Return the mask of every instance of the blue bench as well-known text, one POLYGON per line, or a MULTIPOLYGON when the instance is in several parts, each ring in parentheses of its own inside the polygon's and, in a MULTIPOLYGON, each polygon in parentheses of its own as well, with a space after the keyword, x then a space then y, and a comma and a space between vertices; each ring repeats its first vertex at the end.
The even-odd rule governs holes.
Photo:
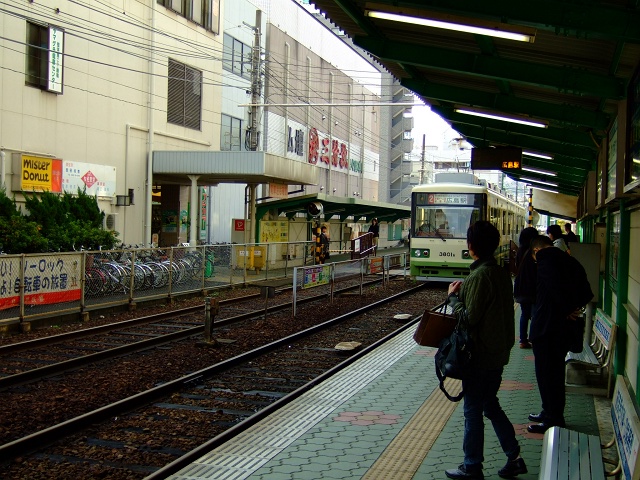
POLYGON ((578 364, 596 370, 601 373, 606 371, 607 375, 606 382, 606 394, 609 395, 611 391, 612 371, 610 367, 613 348, 615 343, 616 331, 616 324, 600 309, 596 309, 595 319, 593 326, 593 341, 589 342, 589 338, 585 338, 582 352, 578 353, 569 352, 565 359, 565 364, 578 364))
POLYGON ((599 436, 588 435, 565 428, 553 427, 544 434, 540 472, 539 480, 590 479, 599 480, 622 473, 624 480, 640 480, 640 470, 636 465, 638 458, 638 448, 640 440, 640 422, 626 381, 623 376, 618 376, 611 407, 612 422, 615 436, 608 444, 601 445, 599 436), (605 471, 602 450, 613 446, 617 446, 619 462, 613 471, 605 471))

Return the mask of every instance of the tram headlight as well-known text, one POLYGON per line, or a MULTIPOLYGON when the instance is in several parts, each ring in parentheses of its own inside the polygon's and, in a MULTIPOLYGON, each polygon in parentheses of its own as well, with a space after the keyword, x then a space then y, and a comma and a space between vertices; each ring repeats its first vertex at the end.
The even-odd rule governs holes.
POLYGON ((471 258, 469 252, 469 250, 463 250, 462 253, 462 258, 465 259, 469 259, 471 258))
POLYGON ((413 256, 416 257, 420 257, 429 258, 430 256, 430 249, 425 249, 419 250, 421 249, 415 249, 413 253, 413 256))

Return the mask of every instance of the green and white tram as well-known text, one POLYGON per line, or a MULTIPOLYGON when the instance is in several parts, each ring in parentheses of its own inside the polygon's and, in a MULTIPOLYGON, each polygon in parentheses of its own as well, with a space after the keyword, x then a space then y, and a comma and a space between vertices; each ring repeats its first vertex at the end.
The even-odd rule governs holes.
MULTIPOLYGON (((518 236, 525 224, 525 208, 503 194, 493 189, 491 185, 470 183, 437 182, 418 186, 412 189, 412 199, 410 247, 410 266, 411 276, 419 280, 428 280, 451 281, 463 278, 470 272, 468 268, 472 261, 467 247, 466 234, 469 226, 479 220, 487 220, 496 226, 501 234, 501 241, 495 255, 502 266, 508 261, 510 241, 517 243, 518 236)), ((467 181, 481 182, 469 174, 460 174, 460 178, 467 181)), ((446 178, 453 178, 450 173, 446 178)))

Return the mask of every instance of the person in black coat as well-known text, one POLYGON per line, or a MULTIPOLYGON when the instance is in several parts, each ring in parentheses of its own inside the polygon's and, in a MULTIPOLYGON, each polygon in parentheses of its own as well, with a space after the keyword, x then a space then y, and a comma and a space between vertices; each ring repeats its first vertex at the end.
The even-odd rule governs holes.
POLYGON ((520 232, 519 241, 519 247, 516 254, 516 266, 517 272, 514 283, 514 300, 520 304, 521 313, 519 329, 520 337, 519 344, 520 348, 531 348, 531 344, 528 337, 529 323, 532 312, 532 308, 536 298, 536 264, 531 254, 529 254, 531 241, 538 236, 538 230, 532 227, 527 227, 520 232))
POLYGON ((378 254, 377 253, 378 246, 379 240, 379 223, 378 218, 373 218, 370 226, 368 230, 368 232, 373 234, 372 243, 374 251, 374 255, 378 254))
POLYGON ((531 241, 531 252, 537 264, 536 301, 533 308, 530 334, 535 360, 535 371, 542 403, 542 411, 538 414, 530 414, 529 419, 535 423, 528 426, 528 431, 532 433, 543 433, 552 426, 564 427, 565 387, 565 358, 569 350, 568 333, 571 325, 567 322, 575 321, 581 309, 592 300, 593 294, 583 267, 575 258, 556 248, 548 237, 540 235, 531 241))
POLYGON ((330 246, 330 242, 327 233, 327 227, 323 225, 321 228, 320 245, 321 243, 321 263, 325 263, 326 260, 330 259, 330 252, 329 250, 330 246))
POLYGON ((576 235, 572 230, 571 227, 571 223, 568 222, 564 224, 564 228, 565 232, 563 236, 564 241, 568 245, 571 243, 578 243, 578 239, 576 235))

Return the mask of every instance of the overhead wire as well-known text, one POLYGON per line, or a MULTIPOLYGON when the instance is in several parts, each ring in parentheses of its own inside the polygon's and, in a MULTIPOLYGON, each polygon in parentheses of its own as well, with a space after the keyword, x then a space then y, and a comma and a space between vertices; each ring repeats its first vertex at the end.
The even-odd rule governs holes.
MULTIPOLYGON (((154 55, 150 56, 125 50, 119 46, 125 45, 148 53, 152 53, 148 46, 148 39, 143 36, 134 35, 129 32, 111 28, 109 33, 96 28, 104 26, 59 10, 54 18, 44 6, 36 4, 32 4, 39 9, 43 18, 38 19, 57 20, 59 25, 61 15, 68 17, 64 24, 67 28, 67 33, 87 42, 92 42, 98 45, 147 61, 154 61, 164 67, 165 63, 158 60, 153 60, 154 55), (117 42, 119 47, 100 42, 96 39, 103 39, 107 42, 117 42), (127 37, 118 37, 111 32, 119 33, 127 37)), ((159 32, 156 28, 155 32, 183 45, 185 49, 181 50, 169 45, 158 42, 159 48, 153 51, 156 58, 163 58, 172 54, 201 59, 210 59, 214 61, 223 61, 223 57, 226 52, 224 47, 220 50, 214 49, 213 53, 220 53, 218 58, 199 49, 211 51, 210 45, 197 43, 168 35, 164 32, 159 32)), ((139 28, 147 32, 155 31, 142 22, 126 19, 122 19, 121 15, 112 15, 100 9, 90 6, 85 2, 77 0, 68 0, 72 3, 110 17, 119 22, 139 28)), ((94 60, 73 55, 65 54, 65 56, 107 67, 122 69, 127 71, 149 75, 147 71, 130 68, 104 62, 98 62, 94 60)), ((377 139, 377 134, 364 126, 357 118, 351 118, 351 125, 364 133, 363 143, 377 139)), ((288 63, 289 75, 297 67, 302 67, 311 71, 315 74, 315 69, 328 75, 322 66, 308 65, 300 65, 293 63, 288 63)), ((142 105, 88 89, 67 84, 65 86, 113 99, 146 107, 146 105, 142 105)), ((247 86, 232 85, 223 82, 207 81, 203 74, 203 85, 220 86, 243 89, 247 86)), ((269 76, 265 72, 265 81, 274 89, 284 89, 284 84, 277 85, 279 80, 276 76, 269 76)), ((285 68, 282 63, 275 61, 278 56, 272 53, 263 63, 266 67, 270 63, 285 68)), ((335 67, 336 71, 344 74, 355 73, 372 75, 378 79, 379 73, 369 72, 340 70, 335 67)), ((353 80, 337 76, 338 80, 334 80, 334 85, 353 85, 353 80)), ((344 99, 352 100, 348 93, 341 93, 337 91, 333 100, 337 102, 344 99)), ((335 106, 334 116, 346 118, 346 114, 335 106)), ((304 124, 302 115, 290 114, 293 119, 301 122, 298 123, 304 124)), ((28 20, 28 16, 3 9, 4 13, 14 14, 28 20)), ((129 85, 121 84, 114 82, 122 87, 131 88, 140 92, 148 93, 143 90, 134 88, 129 85)), ((93 3, 100 5, 104 8, 113 9, 109 4, 105 7, 104 2, 96 1, 93 3)), ((219 75, 217 71, 204 69, 203 73, 219 75)), ((297 90, 298 98, 304 98, 304 92, 297 90)), ((4 37, 0 38, 18 43, 26 44, 26 42, 20 42, 4 37)), ((320 96, 309 97, 309 102, 316 99, 321 100, 320 96)), ((320 107, 312 107, 315 111, 321 113, 320 107)), ((90 76, 104 80, 106 79, 83 72, 90 76)), ((26 10, 14 2, 18 10, 26 10)), ((205 108, 203 103, 203 112, 214 112, 205 108)), ((156 94, 156 97, 166 100, 166 97, 156 94)), ((152 8, 138 1, 138 3, 146 8, 152 8)), ((155 74, 160 77, 168 78, 168 75, 155 74)), ((376 162, 376 160, 370 160, 365 156, 365 162, 370 161, 376 162)), ((220 122, 207 122, 219 126, 220 122)), ((366 87, 366 83, 358 82, 361 86, 366 87)), ((379 83, 372 83, 368 85, 379 86, 379 83)), ((300 81, 300 77, 294 73, 293 75, 300 81)), ((67 64, 64 68, 74 69, 67 64)), ((4 0, 1 5, 9 5, 4 0)), ((167 110, 155 109, 164 112, 167 110)), ((161 12, 165 9, 157 9, 161 12)), ((267 68, 266 72, 271 71, 267 68)))

